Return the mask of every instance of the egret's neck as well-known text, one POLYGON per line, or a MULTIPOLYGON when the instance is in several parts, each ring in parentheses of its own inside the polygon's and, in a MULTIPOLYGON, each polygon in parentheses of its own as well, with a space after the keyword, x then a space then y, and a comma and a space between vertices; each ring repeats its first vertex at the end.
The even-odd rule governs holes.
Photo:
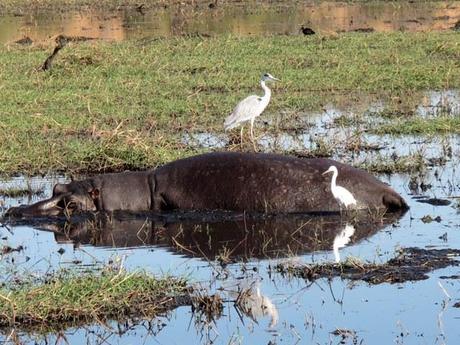
POLYGON ((271 90, 266 86, 265 81, 261 80, 261 87, 263 88, 264 92, 263 98, 269 100, 271 96, 271 90))
POLYGON ((335 170, 333 173, 331 184, 331 189, 335 189, 336 187, 336 181, 338 174, 337 170, 336 172, 335 170))

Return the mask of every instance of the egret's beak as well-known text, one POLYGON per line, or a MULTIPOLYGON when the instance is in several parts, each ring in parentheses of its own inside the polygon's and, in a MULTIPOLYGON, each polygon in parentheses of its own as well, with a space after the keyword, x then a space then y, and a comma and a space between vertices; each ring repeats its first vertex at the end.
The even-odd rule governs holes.
POLYGON ((321 174, 324 175, 331 172, 332 171, 328 170, 324 172, 321 174))

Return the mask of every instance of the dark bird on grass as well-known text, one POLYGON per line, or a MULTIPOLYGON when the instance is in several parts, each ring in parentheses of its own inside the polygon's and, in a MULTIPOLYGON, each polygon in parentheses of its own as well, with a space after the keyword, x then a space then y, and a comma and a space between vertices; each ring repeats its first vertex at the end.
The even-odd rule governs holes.
POLYGON ((305 35, 314 35, 315 33, 315 31, 314 30, 310 28, 305 26, 301 26, 300 31, 305 35))

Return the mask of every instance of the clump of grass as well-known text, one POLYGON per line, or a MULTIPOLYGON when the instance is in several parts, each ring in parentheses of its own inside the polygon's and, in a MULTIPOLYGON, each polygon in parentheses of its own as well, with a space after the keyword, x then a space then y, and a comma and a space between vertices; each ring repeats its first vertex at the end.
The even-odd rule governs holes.
POLYGON ((407 156, 395 157, 394 158, 390 157, 383 158, 369 162, 364 162, 358 166, 363 169, 371 172, 380 173, 401 173, 416 172, 425 171, 427 164, 423 157, 420 153, 407 156))
POLYGON ((175 299, 179 296, 187 294, 186 280, 169 277, 157 278, 147 274, 138 272, 133 273, 108 271, 105 270, 99 274, 93 272, 78 275, 74 273, 62 272, 38 284, 34 283, 26 283, 25 285, 7 288, 3 287, 0 291, 0 327, 15 326, 28 327, 41 326, 61 329, 66 324, 88 323, 103 320, 153 316, 177 306, 175 299))

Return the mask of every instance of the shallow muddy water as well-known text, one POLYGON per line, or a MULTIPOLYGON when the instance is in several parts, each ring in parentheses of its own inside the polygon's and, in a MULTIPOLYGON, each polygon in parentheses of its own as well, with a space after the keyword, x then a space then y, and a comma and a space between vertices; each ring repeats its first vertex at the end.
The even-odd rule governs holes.
POLYGON ((214 6, 207 4, 198 7, 188 6, 178 6, 163 8, 150 7, 146 5, 141 7, 119 7, 117 11, 87 10, 61 12, 57 13, 45 11, 32 14, 22 14, 20 10, 10 15, 0 16, 0 43, 12 42, 28 36, 33 41, 42 41, 59 34, 71 36, 81 36, 114 41, 152 36, 158 37, 191 34, 210 35, 232 33, 239 35, 258 35, 277 34, 298 35, 302 26, 307 27, 318 33, 327 34, 346 31, 368 32, 373 31, 417 31, 448 30, 454 27, 460 20, 460 1, 408 2, 390 2, 378 1, 353 3, 329 2, 299 4, 283 2, 266 5, 262 4, 252 5, 235 4, 231 5, 221 4, 214 6))
MULTIPOLYGON (((411 208, 402 216, 387 217, 380 223, 363 218, 359 221, 349 222, 339 217, 285 216, 256 219, 240 214, 228 216, 222 223, 214 217, 203 221, 200 215, 185 217, 179 214, 148 218, 113 218, 109 221, 72 223, 60 222, 43 222, 33 225, 11 225, 1 228, 1 244, 22 250, 3 255, 3 281, 26 272, 42 273, 62 267, 96 268, 109 262, 120 262, 129 270, 143 269, 155 273, 169 273, 188 276, 196 287, 219 293, 225 301, 223 315, 210 323, 191 311, 190 307, 181 307, 157 319, 124 324, 92 325, 62 332, 70 344, 100 343, 119 344, 133 343, 162 344, 253 344, 304 343, 327 344, 455 344, 460 336, 458 325, 460 310, 452 306, 460 300, 459 267, 452 266, 432 272, 429 279, 405 283, 372 285, 338 278, 317 280, 313 283, 297 278, 283 276, 273 268, 279 263, 333 262, 353 257, 365 262, 382 263, 395 256, 399 248, 409 247, 430 248, 460 248, 460 136, 381 136, 364 133, 363 137, 370 144, 380 145, 382 149, 350 151, 338 144, 334 149, 334 158, 352 163, 387 161, 392 157, 420 153, 426 163, 423 169, 408 173, 375 174, 382 180, 388 183, 407 200, 411 208), (243 309, 232 303, 241 289, 248 289, 252 292, 243 309), (432 199, 444 201, 442 206, 434 206, 432 199)), ((341 141, 356 128, 338 125, 336 121, 341 115, 358 116, 353 109, 340 109, 332 105, 320 114, 305 114, 309 136, 305 135, 302 148, 312 147, 318 136, 341 141)), ((3 180, 0 187, 27 185, 43 188, 43 195, 23 198, 2 198, 5 208, 22 203, 29 203, 49 195, 54 183, 65 181, 65 177, 3 180)), ((438 116, 437 110, 441 102, 454 105, 459 93, 453 90, 441 95, 430 92, 425 94, 415 116, 438 116)), ((27 343, 62 342, 63 337, 52 334, 44 336, 22 334, 21 339, 27 343)), ((364 108, 374 110, 383 105, 376 102, 364 108)), ((265 146, 263 137, 258 144, 265 146)), ((267 144, 266 150, 274 149, 267 144)))

